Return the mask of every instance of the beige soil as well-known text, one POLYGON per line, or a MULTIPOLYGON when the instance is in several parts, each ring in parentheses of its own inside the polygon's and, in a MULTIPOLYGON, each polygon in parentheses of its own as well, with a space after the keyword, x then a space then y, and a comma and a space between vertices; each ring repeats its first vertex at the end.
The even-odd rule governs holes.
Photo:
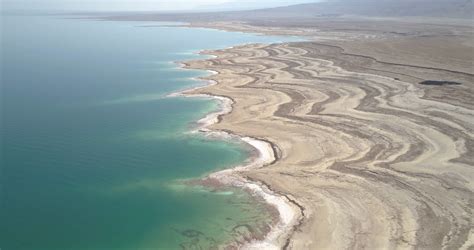
POLYGON ((291 34, 304 33, 316 41, 268 45, 247 45, 224 50, 205 52, 217 56, 213 59, 189 62, 188 67, 216 71, 220 74, 207 77, 219 83, 191 93, 226 96, 234 100, 233 111, 209 128, 264 139, 275 145, 278 160, 263 168, 242 172, 245 177, 265 184, 277 193, 285 195, 300 207, 300 223, 277 242, 280 246, 295 249, 470 249, 474 242, 473 217, 474 199, 474 97, 473 42, 470 28, 458 26, 438 26, 413 24, 407 29, 381 27, 386 31, 333 30, 320 31, 320 35, 304 26, 297 28, 253 26, 233 23, 195 25, 233 30, 262 32, 276 30, 278 34, 291 34), (455 81, 461 85, 419 85, 424 80, 455 81))

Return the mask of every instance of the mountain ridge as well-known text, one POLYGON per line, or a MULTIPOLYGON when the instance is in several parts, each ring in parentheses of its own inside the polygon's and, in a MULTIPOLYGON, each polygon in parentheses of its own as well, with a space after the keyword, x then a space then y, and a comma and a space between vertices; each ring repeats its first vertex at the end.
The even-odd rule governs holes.
POLYGON ((301 21, 327 17, 349 17, 353 16, 368 17, 398 18, 411 17, 449 18, 464 19, 473 19, 474 15, 474 7, 473 0, 331 0, 325 2, 307 3, 282 7, 278 7, 263 9, 239 11, 207 12, 177 13, 135 13, 116 15, 111 19, 146 21, 182 21, 186 22, 231 21, 242 21, 246 22, 257 21, 280 21, 286 19, 297 20, 301 21))

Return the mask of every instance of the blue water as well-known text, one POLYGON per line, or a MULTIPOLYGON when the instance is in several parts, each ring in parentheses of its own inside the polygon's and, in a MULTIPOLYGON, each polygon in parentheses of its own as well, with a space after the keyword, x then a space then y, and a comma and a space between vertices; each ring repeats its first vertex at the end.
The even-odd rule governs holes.
POLYGON ((247 158, 245 147, 237 142, 218 141, 187 133, 194 122, 219 106, 214 101, 206 99, 166 98, 167 94, 199 83, 190 78, 206 75, 206 72, 177 69, 174 61, 200 58, 194 52, 204 49, 216 49, 249 42, 277 42, 285 39, 280 38, 211 30, 174 27, 140 27, 141 23, 115 22, 69 19, 47 16, 21 16, 3 15, 2 19, 1 108, 1 153, 0 246, 1 250, 12 249, 186 249, 211 248, 232 240, 243 230, 237 225, 248 225, 258 231, 270 220, 262 204, 257 203, 246 193, 232 189, 219 192, 196 186, 184 185, 183 180, 202 177, 213 171, 239 164, 247 158))

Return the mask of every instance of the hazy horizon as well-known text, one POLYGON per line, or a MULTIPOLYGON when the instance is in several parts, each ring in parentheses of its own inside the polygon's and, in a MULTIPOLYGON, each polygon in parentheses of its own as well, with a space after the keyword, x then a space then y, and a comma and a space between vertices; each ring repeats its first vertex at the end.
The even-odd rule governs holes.
POLYGON ((262 0, 257 2, 249 0, 168 0, 86 0, 82 1, 78 0, 46 0, 42 1, 32 0, 3 0, 1 7, 5 11, 161 11, 165 12, 176 11, 214 11, 243 10, 284 6, 303 3, 318 2, 318 0, 262 0))

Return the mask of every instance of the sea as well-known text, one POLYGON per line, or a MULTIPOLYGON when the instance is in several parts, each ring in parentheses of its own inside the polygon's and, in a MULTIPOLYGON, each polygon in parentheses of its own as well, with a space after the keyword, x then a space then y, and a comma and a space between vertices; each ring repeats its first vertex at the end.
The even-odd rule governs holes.
POLYGON ((204 58, 198 51, 208 49, 220 49, 248 43, 272 43, 290 41, 296 38, 266 36, 198 28, 181 27, 174 23, 118 22, 76 18, 60 15, 10 14, 1 15, 1 62, 0 249, 98 249, 136 250, 143 249, 213 249, 239 239, 247 233, 261 234, 272 219, 265 205, 244 191, 231 187, 217 190, 191 183, 213 172, 242 164, 249 156, 249 149, 241 142, 212 138, 200 133, 192 133, 196 128, 198 120, 221 108, 218 101, 208 98, 169 97, 168 94, 207 83, 197 79, 210 73, 205 71, 181 69, 176 62, 204 58))

